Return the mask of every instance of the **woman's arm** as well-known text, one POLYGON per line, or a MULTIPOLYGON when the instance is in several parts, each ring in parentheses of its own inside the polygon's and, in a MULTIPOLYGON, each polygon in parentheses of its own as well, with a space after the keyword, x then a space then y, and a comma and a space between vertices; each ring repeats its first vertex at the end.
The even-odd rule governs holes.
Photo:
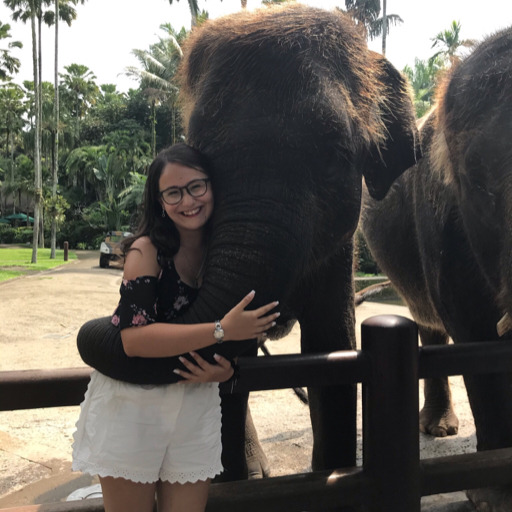
MULTIPOLYGON (((149 324, 125 328, 121 330, 121 337, 125 353, 130 357, 137 357, 154 358, 175 356, 217 344, 213 334, 215 326, 213 322, 196 324, 175 324, 158 322, 149 324)), ((279 313, 267 314, 278 305, 274 302, 252 311, 244 311, 254 297, 254 292, 251 292, 221 320, 226 340, 244 340, 258 337, 263 334, 273 325, 279 313)), ((160 271, 157 261, 157 250, 146 236, 135 241, 127 255, 125 263, 124 279, 131 280, 144 276, 150 276, 157 277, 160 271)))
MULTIPOLYGON (((184 324, 156 323, 123 329, 121 335, 124 351, 130 357, 168 357, 182 354, 217 344, 213 334, 216 324, 212 323, 184 324)), ((226 341, 236 341, 257 338, 265 335, 267 330, 274 325, 279 313, 267 314, 279 304, 274 302, 251 311, 244 310, 254 298, 255 293, 252 291, 223 318, 221 322, 224 330, 226 341)))

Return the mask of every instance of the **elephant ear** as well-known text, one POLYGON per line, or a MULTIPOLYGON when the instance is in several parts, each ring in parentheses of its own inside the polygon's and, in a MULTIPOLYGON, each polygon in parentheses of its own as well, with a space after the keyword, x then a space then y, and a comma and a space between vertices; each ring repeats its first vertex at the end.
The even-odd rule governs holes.
POLYGON ((381 85, 383 93, 377 108, 384 127, 384 134, 382 139, 372 147, 362 169, 366 184, 371 196, 378 200, 384 197, 394 181, 406 170, 416 164, 421 155, 420 140, 416 124, 413 105, 407 81, 388 61, 377 54, 372 53, 377 74, 378 81, 381 85))

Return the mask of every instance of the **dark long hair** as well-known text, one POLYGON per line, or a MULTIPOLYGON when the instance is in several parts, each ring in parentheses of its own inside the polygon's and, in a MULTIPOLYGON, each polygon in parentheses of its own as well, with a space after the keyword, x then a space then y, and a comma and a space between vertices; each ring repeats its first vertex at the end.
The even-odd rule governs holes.
MULTIPOLYGON (((149 167, 148 176, 145 186, 141 217, 136 233, 133 237, 127 238, 123 243, 123 251, 126 255, 135 240, 143 236, 148 236, 163 258, 170 259, 177 253, 180 245, 180 238, 178 230, 168 215, 162 216, 162 207, 160 201, 159 179, 165 166, 170 163, 177 163, 198 170, 209 176, 209 163, 207 157, 194 148, 184 143, 178 143, 160 152, 149 167)), ((205 227, 207 236, 209 235, 209 221, 205 227)))

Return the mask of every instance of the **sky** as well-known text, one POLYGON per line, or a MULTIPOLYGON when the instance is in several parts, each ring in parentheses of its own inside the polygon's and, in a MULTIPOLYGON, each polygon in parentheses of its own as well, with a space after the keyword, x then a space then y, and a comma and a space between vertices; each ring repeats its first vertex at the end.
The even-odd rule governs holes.
MULTIPOLYGON (((86 0, 85 4, 77 6, 77 18, 70 27, 64 24, 59 24, 59 71, 64 73, 64 66, 74 63, 86 65, 96 76, 98 84, 114 83, 121 92, 137 86, 137 82, 125 75, 126 67, 137 65, 137 61, 132 54, 133 49, 146 50, 165 33, 158 28, 164 23, 170 23, 177 31, 183 26, 190 27, 190 17, 187 0, 174 0, 172 7, 167 0, 86 0)), ((387 0, 387 14, 398 14, 403 20, 403 24, 391 27, 387 42, 387 57, 400 71, 406 65, 413 66, 415 57, 425 60, 433 54, 431 39, 442 30, 448 29, 453 19, 461 23, 461 38, 480 40, 487 35, 512 24, 512 3, 501 0, 488 0, 484 3, 474 0, 387 0)), ((15 81, 32 80, 31 34, 30 25, 11 21, 11 11, 0 1, 0 21, 11 24, 12 40, 20 40, 24 46, 23 50, 14 50, 13 54, 22 60, 22 67, 15 81)), ((53 82, 54 52, 53 29, 45 28, 43 35, 43 80, 53 82)), ((210 19, 240 10, 240 0, 199 0, 199 7, 209 11, 210 19)), ((336 6, 344 8, 345 0, 302 0, 306 4, 330 9, 336 6)), ((380 52, 381 40, 369 42, 370 48, 380 52)), ((248 8, 260 7, 260 0, 248 0, 248 8)))

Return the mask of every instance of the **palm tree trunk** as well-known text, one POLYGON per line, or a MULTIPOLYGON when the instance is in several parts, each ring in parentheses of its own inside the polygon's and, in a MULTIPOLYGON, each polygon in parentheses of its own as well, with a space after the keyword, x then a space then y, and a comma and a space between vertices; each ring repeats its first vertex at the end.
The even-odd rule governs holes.
POLYGON ((38 3, 39 9, 37 18, 38 22, 38 86, 37 91, 39 102, 39 161, 40 172, 39 170, 40 181, 39 192, 40 190, 39 211, 39 237, 38 246, 43 249, 45 245, 44 232, 42 190, 42 169, 41 169, 43 157, 42 152, 43 141, 42 134, 42 104, 43 106, 42 97, 42 4, 40 0, 38 3))
POLYGON ((42 192, 41 166, 40 151, 40 112, 39 89, 38 58, 36 28, 36 13, 32 11, 31 16, 32 38, 32 49, 33 65, 34 85, 35 115, 34 159, 35 174, 34 183, 35 187, 34 202, 34 224, 33 231, 32 254, 31 263, 37 263, 37 252, 38 244, 40 208, 42 192))
POLYGON ((153 98, 152 105, 152 150, 153 160, 156 156, 156 126, 157 122, 156 117, 156 103, 154 99, 153 98))
POLYGON ((387 6, 387 0, 383 0, 383 4, 382 11, 383 9, 382 20, 382 55, 385 56, 386 54, 386 40, 388 28, 387 25, 387 14, 386 10, 387 6))
POLYGON ((58 37, 59 15, 59 0, 55 0, 55 43, 54 86, 54 129, 53 152, 53 169, 52 192, 53 207, 52 210, 51 237, 51 250, 50 259, 55 259, 56 255, 56 245, 57 223, 56 215, 57 211, 56 205, 58 181, 58 166, 59 130, 59 97, 58 64, 58 37))

